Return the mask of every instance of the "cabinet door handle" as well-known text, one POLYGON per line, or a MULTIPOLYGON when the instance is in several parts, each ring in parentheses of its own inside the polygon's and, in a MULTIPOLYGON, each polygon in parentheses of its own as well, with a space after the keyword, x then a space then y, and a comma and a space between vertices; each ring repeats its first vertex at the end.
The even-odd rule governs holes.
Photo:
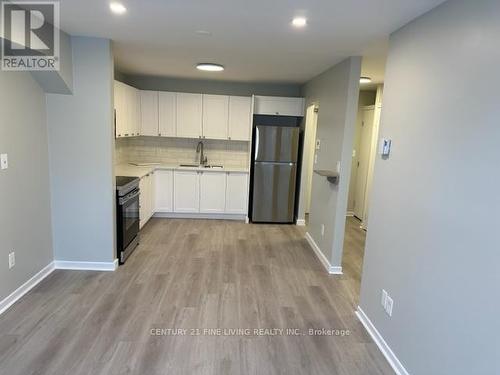
POLYGON ((158 133, 158 136, 161 136, 161 133, 158 133))
POLYGON ((228 137, 229 140, 231 140, 231 137, 228 137))

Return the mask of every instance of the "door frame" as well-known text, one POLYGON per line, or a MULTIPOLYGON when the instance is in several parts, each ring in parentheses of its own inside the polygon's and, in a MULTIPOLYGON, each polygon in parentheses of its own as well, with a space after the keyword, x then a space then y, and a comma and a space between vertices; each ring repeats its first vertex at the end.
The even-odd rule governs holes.
POLYGON ((310 210, 312 183, 312 179, 314 166, 315 148, 319 107, 317 103, 313 103, 307 107, 305 120, 304 143, 302 159, 301 177, 299 197, 299 205, 297 221, 297 225, 303 226, 306 224, 305 219, 305 214, 310 210))

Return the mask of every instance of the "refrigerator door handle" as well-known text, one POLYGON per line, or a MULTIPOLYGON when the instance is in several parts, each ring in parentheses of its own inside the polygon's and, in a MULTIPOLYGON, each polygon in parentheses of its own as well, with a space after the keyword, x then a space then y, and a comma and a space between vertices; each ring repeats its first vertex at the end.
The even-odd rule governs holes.
POLYGON ((259 150, 259 129, 260 128, 256 127, 256 141, 255 148, 256 152, 255 156, 255 160, 258 160, 259 150))

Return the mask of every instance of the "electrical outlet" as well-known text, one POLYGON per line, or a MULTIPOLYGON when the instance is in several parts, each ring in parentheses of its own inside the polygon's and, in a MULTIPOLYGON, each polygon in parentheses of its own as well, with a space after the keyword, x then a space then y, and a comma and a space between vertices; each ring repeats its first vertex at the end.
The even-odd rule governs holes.
POLYGON ((315 153, 314 160, 314 164, 317 164, 318 159, 318 155, 316 154, 315 153))
POLYGON ((388 294, 386 290, 382 289, 381 304, 384 309, 385 311, 386 309, 388 294))
POLYGON ((321 226, 321 236, 324 236, 325 231, 325 227, 323 223, 321 226))
POLYGON ((393 306, 393 299, 389 296, 387 296, 386 305, 386 311, 389 316, 392 316, 393 306))
POLYGON ((340 173, 341 168, 341 164, 339 160, 336 165, 336 169, 337 173, 340 173))
POLYGON ((6 154, 0 154, 0 167, 2 170, 7 169, 8 169, 8 155, 6 154))
POLYGON ((9 269, 12 269, 15 265, 15 252, 11 252, 10 254, 9 252, 9 269))

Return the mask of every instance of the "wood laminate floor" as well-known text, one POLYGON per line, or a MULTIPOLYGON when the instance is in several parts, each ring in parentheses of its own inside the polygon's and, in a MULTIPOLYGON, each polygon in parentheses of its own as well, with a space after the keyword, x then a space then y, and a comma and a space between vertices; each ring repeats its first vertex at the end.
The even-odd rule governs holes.
POLYGON ((366 375, 392 374, 390 367, 354 315, 358 295, 362 248, 355 250, 363 242, 362 233, 349 233, 357 224, 349 221, 343 276, 328 276, 303 237, 303 230, 295 226, 255 225, 224 221, 152 219, 143 230, 141 245, 127 263, 114 272, 56 271, 0 317, 0 374, 11 375, 52 374, 91 375, 110 374, 318 374, 366 375), (340 336, 310 335, 308 329, 324 329, 349 330, 349 335, 340 336), (205 331, 210 328, 240 329, 240 331, 205 331), (288 329, 296 336, 271 329, 288 329))

